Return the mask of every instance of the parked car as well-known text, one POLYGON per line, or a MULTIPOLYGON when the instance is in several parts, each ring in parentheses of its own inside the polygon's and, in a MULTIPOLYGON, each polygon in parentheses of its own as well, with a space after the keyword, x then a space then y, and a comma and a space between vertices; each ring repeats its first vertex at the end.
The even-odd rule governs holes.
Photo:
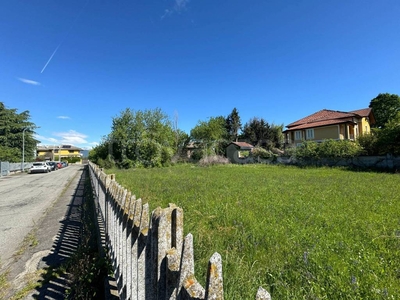
POLYGON ((57 164, 58 169, 61 169, 63 167, 61 163, 62 162, 56 162, 57 164))
POLYGON ((52 171, 58 170, 58 166, 56 162, 52 161, 47 162, 48 166, 49 164, 51 168, 51 172, 52 171))
POLYGON ((30 174, 35 173, 46 173, 51 172, 51 166, 49 165, 45 162, 34 162, 29 171, 30 174))
POLYGON ((62 167, 67 167, 68 165, 69 164, 65 161, 63 161, 62 163, 61 161, 62 167))

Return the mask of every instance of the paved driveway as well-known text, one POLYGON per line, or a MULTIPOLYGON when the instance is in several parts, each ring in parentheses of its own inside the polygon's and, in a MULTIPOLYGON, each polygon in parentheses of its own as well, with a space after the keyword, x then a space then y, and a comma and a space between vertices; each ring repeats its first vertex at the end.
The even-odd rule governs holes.
POLYGON ((75 177, 82 166, 78 165, 71 165, 67 167, 50 173, 26 174, 17 174, 5 177, 0 177, 0 262, 2 266, 7 265, 11 260, 13 254, 19 247, 24 238, 40 219, 46 211, 58 198, 71 180, 75 177))

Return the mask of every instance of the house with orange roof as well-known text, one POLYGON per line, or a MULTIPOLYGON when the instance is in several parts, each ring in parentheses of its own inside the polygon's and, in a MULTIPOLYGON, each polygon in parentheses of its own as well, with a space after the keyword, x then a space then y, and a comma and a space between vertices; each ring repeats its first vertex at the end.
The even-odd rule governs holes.
POLYGON ((285 138, 285 144, 288 146, 296 146, 307 140, 319 142, 327 139, 342 140, 356 140, 361 135, 370 133, 371 127, 375 122, 375 119, 371 108, 366 108, 347 112, 324 109, 310 115, 287 125, 285 131, 283 131, 285 138))

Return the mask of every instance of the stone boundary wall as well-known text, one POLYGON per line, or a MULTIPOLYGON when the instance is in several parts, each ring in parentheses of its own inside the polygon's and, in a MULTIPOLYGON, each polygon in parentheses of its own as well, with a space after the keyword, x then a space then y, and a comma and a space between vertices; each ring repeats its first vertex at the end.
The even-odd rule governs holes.
MULTIPOLYGON (((89 169, 93 190, 95 194, 97 219, 104 223, 100 226, 104 229, 104 244, 108 250, 112 265, 120 299, 167 300, 224 299, 223 284, 222 261, 220 254, 215 252, 209 260, 206 287, 202 287, 197 280, 194 273, 194 247, 192 234, 183 237, 183 210, 173 204, 163 209, 159 207, 150 212, 148 203, 144 204, 127 190, 120 186, 115 179, 115 175, 107 175, 93 163, 89 162, 89 169)), ((268 292, 260 287, 255 297, 258 300, 267 300, 271 298, 268 292)))

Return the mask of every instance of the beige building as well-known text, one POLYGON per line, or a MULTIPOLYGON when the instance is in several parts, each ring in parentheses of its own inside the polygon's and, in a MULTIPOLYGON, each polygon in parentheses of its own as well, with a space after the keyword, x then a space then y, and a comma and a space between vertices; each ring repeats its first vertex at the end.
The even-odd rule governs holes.
POLYGON ((375 123, 375 119, 371 108, 362 109, 349 112, 336 111, 324 109, 306 117, 287 125, 287 129, 283 132, 285 137, 285 144, 291 146, 295 146, 302 143, 305 140, 309 140, 319 142, 326 139, 343 140, 356 140, 361 135, 370 133, 371 125, 375 123))
POLYGON ((49 145, 45 146, 37 146, 37 157, 46 160, 55 161, 53 160, 59 161, 66 160, 71 161, 71 159, 78 163, 82 163, 82 153, 83 149, 70 145, 49 145))

